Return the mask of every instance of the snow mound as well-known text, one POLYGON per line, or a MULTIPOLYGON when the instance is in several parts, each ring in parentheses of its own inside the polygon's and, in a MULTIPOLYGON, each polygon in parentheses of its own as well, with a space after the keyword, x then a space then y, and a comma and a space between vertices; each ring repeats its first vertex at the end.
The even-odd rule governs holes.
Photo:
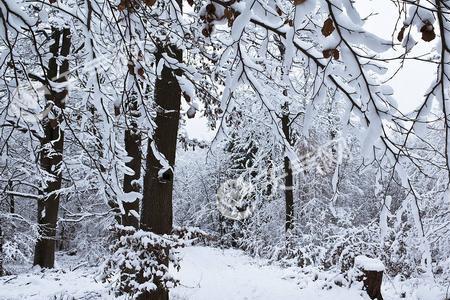
POLYGON ((355 267, 368 271, 376 271, 380 272, 384 271, 385 267, 381 260, 367 257, 368 256, 360 255, 355 257, 355 264, 354 262, 355 267))

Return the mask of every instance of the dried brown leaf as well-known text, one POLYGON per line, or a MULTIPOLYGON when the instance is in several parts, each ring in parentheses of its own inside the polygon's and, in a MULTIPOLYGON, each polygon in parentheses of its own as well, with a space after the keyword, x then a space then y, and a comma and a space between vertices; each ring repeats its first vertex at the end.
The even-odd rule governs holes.
POLYGON ((148 6, 153 6, 156 2, 158 0, 144 0, 145 4, 148 6))
POLYGON ((406 28, 404 25, 399 32, 397 38, 398 41, 401 42, 402 42, 404 37, 404 33, 406 28))
POLYGON ((216 10, 215 6, 211 3, 209 3, 206 7, 206 12, 209 14, 214 14, 216 10))
POLYGON ((337 60, 340 58, 340 54, 339 50, 335 49, 333 49, 333 57, 336 61, 337 60))
POLYGON ((307 0, 294 0, 294 5, 299 5, 305 2, 307 0))
POLYGON ((420 30, 422 34, 422 39, 427 42, 429 42, 435 39, 436 35, 434 31, 434 28, 432 24, 428 22, 424 24, 420 30))
POLYGON ((331 18, 327 18, 324 22, 323 26, 321 31, 324 36, 327 37, 332 34, 332 33, 335 29, 333 21, 331 18))
POLYGON ((330 58, 332 54, 332 49, 325 49, 327 50, 323 50, 322 53, 324 58, 330 58))
POLYGON ((335 49, 326 49, 322 51, 324 58, 329 58, 333 57, 333 59, 338 60, 340 58, 340 54, 339 50, 335 49))

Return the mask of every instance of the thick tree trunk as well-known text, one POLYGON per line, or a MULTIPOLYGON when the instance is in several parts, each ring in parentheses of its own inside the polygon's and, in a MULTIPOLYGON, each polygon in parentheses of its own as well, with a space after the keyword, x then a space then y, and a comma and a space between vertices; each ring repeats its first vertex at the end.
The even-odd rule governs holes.
POLYGON ((361 270, 362 274, 357 280, 363 282, 363 286, 367 293, 371 299, 383 300, 381 289, 383 275, 383 271, 382 271, 361 270))
MULTIPOLYGON (((284 169, 285 175, 284 173, 285 184, 284 188, 285 194, 285 228, 286 232, 293 229, 294 206, 293 191, 293 173, 290 159, 285 155, 284 160, 284 169)), ((289 110, 286 103, 283 110, 285 110, 281 119, 282 123, 282 130, 288 143, 291 144, 290 125, 289 115, 288 114, 289 110)))
MULTIPOLYGON (((144 186, 141 219, 141 228, 160 234, 170 233, 172 229, 172 208, 173 172, 167 169, 162 175, 160 171, 163 167, 154 152, 159 151, 165 158, 172 168, 174 166, 176 149, 177 137, 180 114, 181 91, 177 81, 171 69, 164 67, 161 74, 161 78, 156 80, 155 89, 155 101, 158 106, 157 115, 155 119, 156 128, 154 133, 153 140, 149 141, 149 145, 147 151, 147 158, 146 173, 144 177, 144 186)), ((181 61, 181 51, 176 50, 177 59, 181 61)), ((157 59, 159 60, 162 54, 158 52, 157 59)))
POLYGON ((383 271, 364 271, 364 280, 363 278, 364 287, 366 290, 368 294, 371 299, 383 300, 383 298, 381 292, 381 288, 383 275, 383 271))
MULTIPOLYGON (((46 117, 44 121, 44 137, 41 142, 41 146, 40 161, 41 167, 48 177, 44 191, 43 198, 38 201, 38 220, 40 237, 35 246, 34 265, 38 265, 46 268, 54 268, 56 226, 58 217, 59 199, 59 195, 58 191, 61 187, 62 178, 61 167, 63 155, 64 137, 64 133, 61 128, 62 116, 60 112, 56 116, 46 117)), ((47 81, 65 82, 67 73, 69 69, 69 62, 65 59, 62 64, 58 66, 57 59, 58 56, 67 57, 71 46, 70 33, 70 29, 62 29, 52 28, 52 38, 54 42, 50 47, 50 51, 52 56, 49 61, 47 77, 47 81)), ((47 106, 55 105, 53 111, 63 110, 65 105, 65 99, 67 95, 67 90, 57 91, 53 90, 49 83, 46 97, 48 102, 47 106)))
POLYGON ((381 289, 384 267, 383 263, 380 260, 360 255, 355 258, 354 265, 358 271, 360 275, 356 276, 356 281, 363 282, 363 287, 371 299, 383 300, 381 289))
MULTIPOLYGON (((143 199, 141 212, 140 225, 142 229, 151 231, 158 234, 169 234, 172 230, 172 198, 174 174, 170 169, 160 173, 163 167, 156 155, 161 153, 172 168, 174 168, 178 129, 180 116, 181 91, 178 83, 173 70, 164 67, 159 78, 155 82, 155 102, 157 106, 157 114, 155 120, 156 128, 153 136, 153 140, 149 140, 147 152, 146 172, 144 176, 143 199)), ((168 291, 160 288, 151 293, 145 293, 138 299, 165 300, 169 298, 168 291)), ((177 49, 171 49, 170 53, 175 53, 175 57, 178 61, 182 61, 182 52, 177 49)), ((162 48, 156 55, 158 61, 162 58, 162 48)), ((167 264, 167 261, 160 262, 167 264)))
MULTIPOLYGON (((140 187, 138 181, 141 175, 141 135, 139 131, 136 119, 133 117, 133 113, 137 111, 138 107, 137 101, 133 100, 129 106, 131 122, 125 132, 125 149, 132 160, 125 164, 134 171, 134 175, 125 175, 124 178, 123 188, 125 193, 132 192, 140 192, 140 187)), ((137 198, 132 202, 123 203, 123 205, 125 212, 122 216, 122 225, 127 226, 139 227, 139 220, 136 215, 139 211, 139 199, 137 198)))

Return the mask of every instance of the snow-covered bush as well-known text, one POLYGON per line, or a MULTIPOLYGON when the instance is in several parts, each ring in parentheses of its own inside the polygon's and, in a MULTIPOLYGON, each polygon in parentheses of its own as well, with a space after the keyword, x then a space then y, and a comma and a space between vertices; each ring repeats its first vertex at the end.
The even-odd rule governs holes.
POLYGON ((112 254, 105 262, 102 267, 100 278, 105 282, 109 283, 113 291, 118 295, 126 294, 134 299, 145 292, 151 292, 159 288, 164 289, 168 289, 177 285, 177 280, 169 273, 168 264, 169 262, 179 269, 179 259, 175 253, 176 249, 183 246, 183 243, 172 236, 166 235, 158 235, 148 231, 138 230, 132 227, 116 226, 111 229, 117 238, 111 247, 112 254))
POLYGON ((4 214, 0 213, 0 273, 9 274, 15 274, 21 269, 24 264, 29 264, 32 260, 33 248, 35 240, 33 227, 23 219, 19 218, 14 218, 14 215, 10 214, 4 214))
POLYGON ((179 226, 175 226, 172 231, 172 236, 181 241, 182 240, 185 244, 194 245, 200 244, 204 245, 208 245, 217 240, 217 236, 212 233, 205 231, 195 227, 179 226))

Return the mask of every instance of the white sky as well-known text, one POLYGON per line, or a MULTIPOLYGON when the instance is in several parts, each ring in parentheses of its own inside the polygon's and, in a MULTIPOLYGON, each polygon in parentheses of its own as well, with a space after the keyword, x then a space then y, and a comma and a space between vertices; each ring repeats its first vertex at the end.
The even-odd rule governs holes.
MULTIPOLYGON (((430 85, 436 68, 424 62, 410 61, 406 61, 402 70, 395 76, 393 80, 389 82, 394 91, 394 97, 398 104, 400 111, 406 113, 411 111, 417 107, 423 99, 424 94, 430 85)), ((398 17, 398 11, 395 5, 389 0, 355 0, 357 8, 362 18, 368 17, 371 13, 377 13, 377 15, 373 16, 366 21, 365 27, 368 31, 373 33, 384 39, 390 39, 398 17)), ((428 43, 419 39, 414 53, 428 53, 434 42, 428 43)), ((400 28, 398 28, 394 36, 396 37, 400 28)), ((392 71, 396 67, 392 65, 392 71)), ((399 46, 397 50, 402 50, 399 46)))
MULTIPOLYGON (((398 104, 400 111, 406 113, 411 111, 417 107, 423 99, 424 94, 430 85, 435 71, 435 67, 424 62, 410 61, 406 61, 403 68, 397 74, 389 83, 394 91, 394 97, 398 104)), ((389 0, 355 0, 357 8, 362 18, 368 17, 371 13, 376 15, 370 17, 366 22, 365 26, 367 30, 385 39, 389 40, 394 29, 397 18, 397 9, 393 3, 389 0)), ((215 133, 208 130, 206 124, 206 120, 198 114, 195 118, 187 120, 186 126, 186 130, 190 138, 196 138, 202 140, 211 140, 215 133)), ((415 53, 426 53, 432 47, 433 43, 426 43, 418 38, 418 44, 415 48, 415 53)), ((391 73, 395 70, 396 64, 392 63, 391 73)), ((395 33, 395 38, 398 32, 399 27, 395 33)), ((397 50, 402 51, 401 46, 397 50)), ((396 55, 393 50, 392 56, 396 55)))

